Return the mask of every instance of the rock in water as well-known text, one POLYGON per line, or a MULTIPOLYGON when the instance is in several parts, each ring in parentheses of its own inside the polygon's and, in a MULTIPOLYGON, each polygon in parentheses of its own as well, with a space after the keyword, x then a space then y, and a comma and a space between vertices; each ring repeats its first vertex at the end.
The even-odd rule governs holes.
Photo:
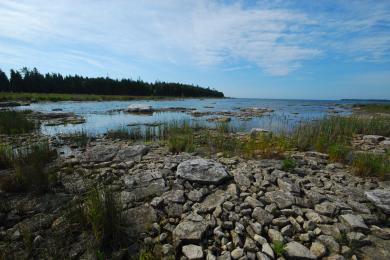
POLYGON ((368 200, 369 200, 377 207, 383 210, 386 214, 390 214, 390 189, 378 189, 374 190, 365 192, 365 194, 368 200))
POLYGON ((132 104, 128 106, 128 108, 124 111, 131 113, 150 113, 154 111, 150 105, 142 104, 132 104))
POLYGON ((194 182, 209 184, 218 184, 224 180, 228 178, 228 174, 222 165, 212 160, 200 159, 195 159, 189 160, 183 162, 179 164, 177 170, 176 175, 184 179, 194 182))
POLYGON ((317 257, 306 247, 298 242, 292 241, 287 244, 285 248, 286 255, 288 259, 303 259, 301 260, 308 259, 317 259, 317 257))

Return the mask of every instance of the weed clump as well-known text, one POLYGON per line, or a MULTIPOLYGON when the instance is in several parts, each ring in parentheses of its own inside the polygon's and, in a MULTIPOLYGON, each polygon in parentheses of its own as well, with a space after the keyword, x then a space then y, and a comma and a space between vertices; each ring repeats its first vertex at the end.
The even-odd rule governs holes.
POLYGON ((334 144, 329 146, 327 152, 331 161, 338 162, 345 162, 347 157, 350 152, 350 150, 346 145, 338 144, 334 144))
POLYGON ((46 165, 53 160, 57 155, 56 151, 50 148, 48 142, 41 142, 26 147, 20 148, 12 152, 12 158, 9 162, 14 173, 3 178, 0 183, 2 190, 12 192, 32 191, 39 192, 44 192, 48 190, 51 184, 55 183, 55 174, 51 168, 46 165))
POLYGON ((293 171, 297 164, 295 160, 291 158, 287 158, 282 161, 282 170, 290 172, 293 171))
POLYGON ((377 154, 371 153, 354 153, 352 161, 352 168, 355 174, 364 177, 379 177, 383 179, 388 179, 390 174, 390 162, 388 158, 384 155, 377 154))
POLYGON ((11 135, 28 133, 38 128, 38 124, 32 121, 28 120, 26 114, 27 116, 28 111, 3 110, 5 111, 0 111, 0 134, 6 134, 11 135))

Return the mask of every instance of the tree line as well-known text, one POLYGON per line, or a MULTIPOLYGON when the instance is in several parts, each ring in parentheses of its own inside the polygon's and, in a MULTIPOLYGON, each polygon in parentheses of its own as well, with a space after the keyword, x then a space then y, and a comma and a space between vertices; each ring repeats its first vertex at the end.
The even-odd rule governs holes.
POLYGON ((64 76, 58 73, 51 73, 41 74, 35 67, 31 70, 25 67, 20 70, 11 69, 9 78, 0 68, 0 92, 18 92, 41 93, 57 93, 80 94, 115 95, 146 96, 163 96, 186 97, 224 97, 223 93, 214 89, 206 88, 187 84, 164 82, 157 81, 153 83, 149 83, 141 80, 125 79, 118 80, 105 77, 85 77, 77 75, 70 75, 64 76))

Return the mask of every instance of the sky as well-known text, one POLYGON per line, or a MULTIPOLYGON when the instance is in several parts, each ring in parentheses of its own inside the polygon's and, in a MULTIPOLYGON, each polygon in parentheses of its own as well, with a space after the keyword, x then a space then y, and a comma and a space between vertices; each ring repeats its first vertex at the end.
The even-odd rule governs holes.
POLYGON ((301 99, 332 99, 349 98, 372 99, 390 99, 390 1, 318 0, 279 1, 185 0, 138 1, 132 0, 0 0, 0 69, 7 72, 12 68, 35 67, 43 73, 52 72, 90 76, 108 76, 114 78, 140 78, 147 81, 155 80, 188 83, 218 89, 230 97, 301 99))

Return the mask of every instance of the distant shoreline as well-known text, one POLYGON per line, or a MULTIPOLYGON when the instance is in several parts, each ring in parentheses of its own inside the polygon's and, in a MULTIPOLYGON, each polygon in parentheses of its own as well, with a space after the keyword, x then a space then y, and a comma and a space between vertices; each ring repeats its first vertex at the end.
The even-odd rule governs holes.
POLYGON ((209 97, 205 96, 199 97, 189 97, 167 96, 139 96, 117 95, 107 95, 85 94, 79 94, 57 93, 38 93, 16 92, 0 92, 0 101, 26 101, 30 102, 45 101, 50 101, 54 102, 61 101, 118 101, 141 100, 162 100, 185 99, 189 99, 193 98, 200 99, 210 99, 208 98, 216 99, 220 99, 224 97, 209 97))

